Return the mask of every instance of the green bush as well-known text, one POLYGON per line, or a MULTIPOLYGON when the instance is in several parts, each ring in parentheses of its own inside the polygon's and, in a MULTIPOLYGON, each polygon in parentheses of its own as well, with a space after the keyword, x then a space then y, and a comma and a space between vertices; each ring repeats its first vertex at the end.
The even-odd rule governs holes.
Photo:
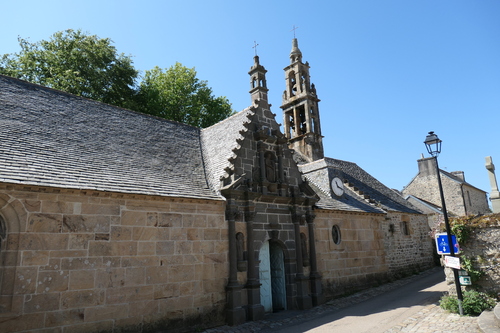
MULTIPOLYGON (((473 290, 463 292, 463 299, 462 306, 464 315, 477 316, 481 314, 484 310, 488 310, 493 308, 496 304, 495 300, 484 293, 473 290)), ((453 313, 459 313, 458 305, 458 301, 456 296, 447 296, 442 297, 440 301, 440 306, 445 310, 449 311, 453 313)))
POLYGON ((477 265, 475 265, 475 259, 464 256, 460 257, 462 269, 466 270, 468 274, 471 278, 471 281, 474 282, 478 281, 484 274, 483 270, 477 269, 476 270, 477 265))

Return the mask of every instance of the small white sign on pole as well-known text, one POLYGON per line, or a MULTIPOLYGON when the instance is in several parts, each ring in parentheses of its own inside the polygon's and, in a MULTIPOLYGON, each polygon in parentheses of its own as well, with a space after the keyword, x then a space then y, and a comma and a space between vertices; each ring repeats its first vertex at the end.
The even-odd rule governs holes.
POLYGON ((472 282, 470 276, 459 276, 459 281, 461 285, 472 285, 472 282))
POLYGON ((460 269, 460 259, 459 257, 445 256, 445 266, 448 267, 458 269, 460 269))

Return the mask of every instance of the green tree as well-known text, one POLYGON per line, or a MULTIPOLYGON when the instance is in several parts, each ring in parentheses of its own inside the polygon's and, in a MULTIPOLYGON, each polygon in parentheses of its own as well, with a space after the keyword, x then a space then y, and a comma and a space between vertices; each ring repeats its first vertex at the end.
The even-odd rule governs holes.
POLYGON ((177 62, 174 66, 164 70, 158 67, 153 68, 152 70, 146 71, 139 89, 139 98, 136 110, 146 113, 198 127, 208 127, 230 116, 233 112, 231 105, 226 97, 214 97, 211 88, 207 86, 207 82, 197 79, 195 68, 188 68, 177 62))
POLYGON ((110 39, 84 33, 80 30, 69 30, 54 33, 48 41, 43 40, 34 44, 20 37, 18 38, 21 49, 20 53, 3 55, 0 61, 0 73, 18 78, 92 99, 119 106, 128 107, 135 93, 134 86, 139 72, 133 67, 131 58, 123 54, 118 54, 110 39))

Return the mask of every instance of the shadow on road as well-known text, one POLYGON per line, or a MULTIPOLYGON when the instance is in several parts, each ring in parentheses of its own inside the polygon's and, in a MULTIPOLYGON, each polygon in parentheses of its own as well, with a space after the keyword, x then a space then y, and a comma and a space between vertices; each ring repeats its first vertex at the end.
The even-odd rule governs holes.
MULTIPOLYGON (((376 332, 378 328, 398 324, 398 320, 406 319, 408 313, 419 311, 411 309, 437 302, 446 290, 445 279, 442 269, 434 269, 432 273, 422 276, 413 277, 409 283, 391 288, 381 288, 381 293, 366 300, 340 309, 326 306, 323 313, 318 313, 298 321, 290 318, 291 312, 286 312, 270 315, 267 319, 270 323, 260 332, 277 332, 296 333, 309 331, 327 325, 330 330, 335 327, 337 332, 376 332), (288 317, 289 319, 282 319, 288 317)), ((316 330, 328 332, 326 328, 316 330)), ((300 311, 295 312, 301 317, 300 311)))

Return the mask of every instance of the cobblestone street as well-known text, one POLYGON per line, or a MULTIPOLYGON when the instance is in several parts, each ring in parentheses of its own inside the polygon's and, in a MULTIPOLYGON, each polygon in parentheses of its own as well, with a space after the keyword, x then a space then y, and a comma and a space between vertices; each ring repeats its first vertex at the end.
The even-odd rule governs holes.
MULTIPOLYGON (((268 333, 288 327, 292 328, 297 325, 322 317, 340 310, 366 301, 374 297, 395 289, 422 278, 423 277, 443 270, 438 267, 428 271, 400 280, 348 296, 330 301, 325 304, 306 311, 290 311, 269 315, 263 320, 253 322, 249 322, 235 327, 223 326, 207 330, 203 333, 235 333, 258 332, 268 333)), ((395 322, 393 327, 385 331, 386 333, 405 332, 432 333, 456 332, 473 333, 479 332, 476 317, 467 317, 449 313, 441 309, 436 301, 429 304, 424 304, 420 310, 402 322, 395 322)), ((323 332, 321 328, 310 330, 312 332, 323 332)))
POLYGON ((453 314, 443 310, 436 304, 432 304, 426 306, 423 310, 419 311, 416 315, 409 318, 403 322, 386 331, 386 333, 405 332, 416 332, 423 333, 446 332, 455 333, 457 332, 472 333, 480 332, 477 323, 477 317, 460 316, 457 314, 453 314))

